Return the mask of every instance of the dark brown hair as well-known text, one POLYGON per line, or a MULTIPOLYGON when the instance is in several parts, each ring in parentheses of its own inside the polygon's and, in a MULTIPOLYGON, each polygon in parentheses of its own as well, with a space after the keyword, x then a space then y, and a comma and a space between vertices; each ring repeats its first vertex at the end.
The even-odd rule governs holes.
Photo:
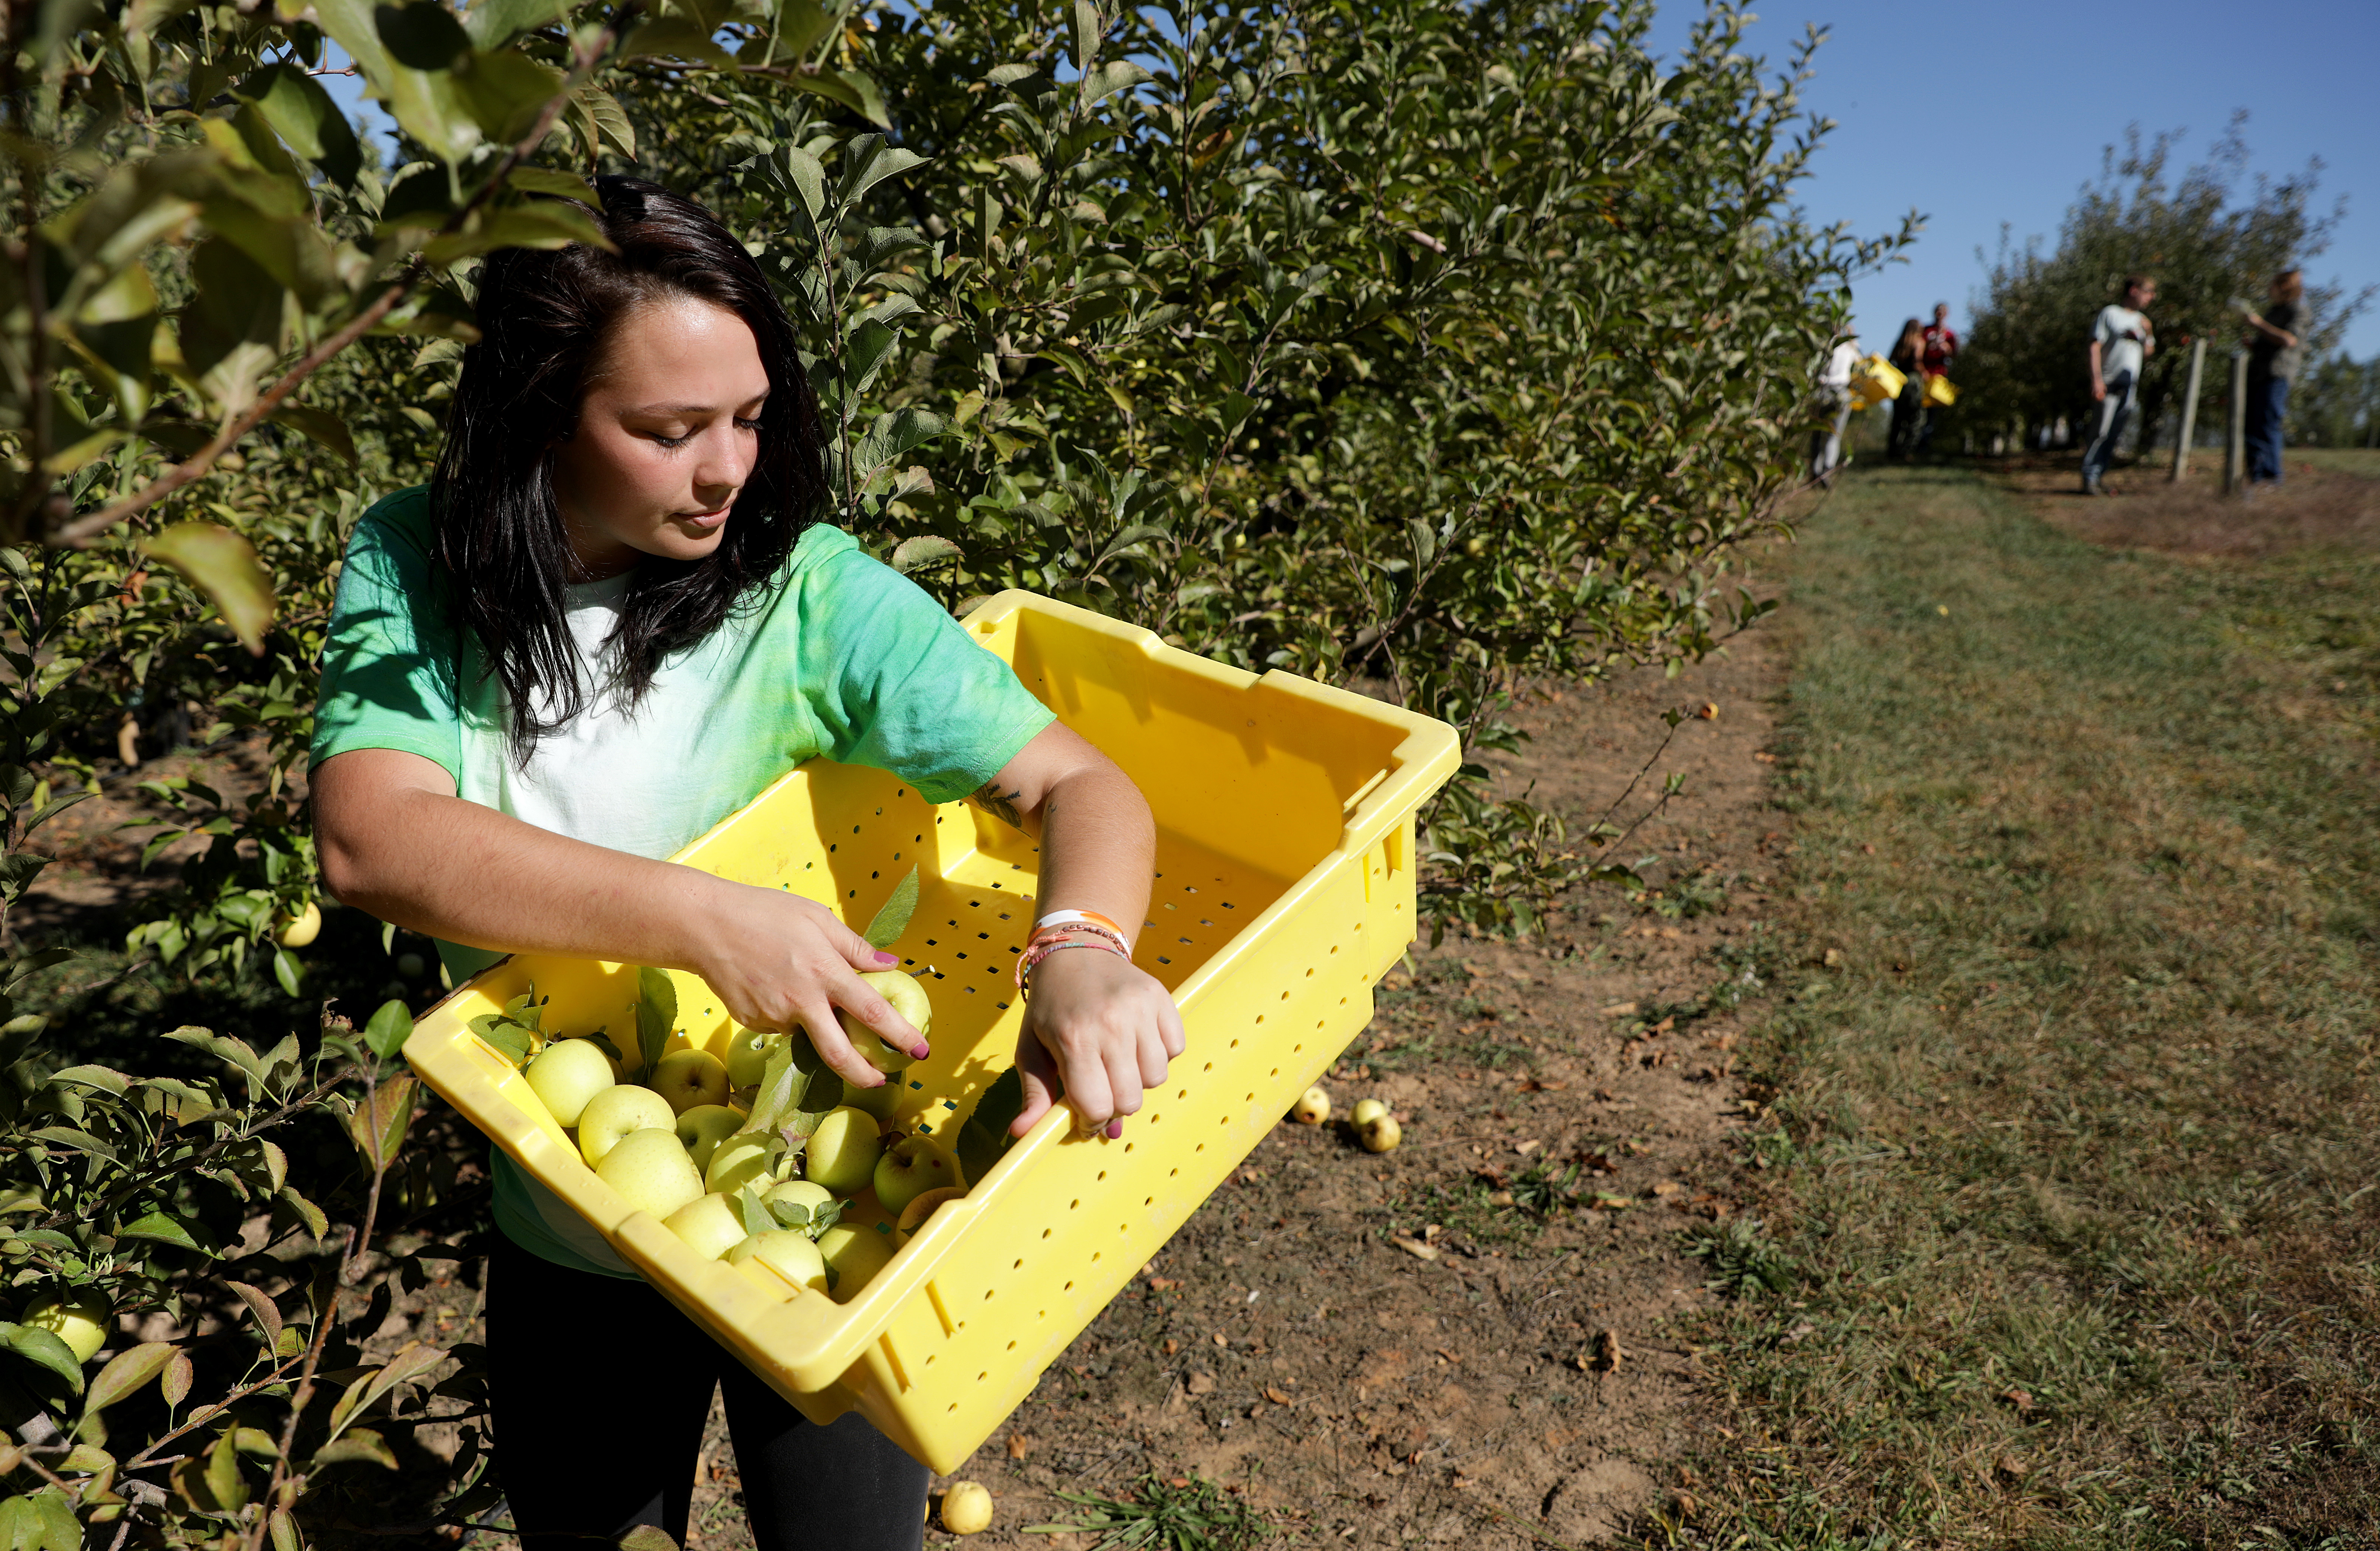
POLYGON ((816 401, 799 363, 793 325, 744 246, 704 207, 638 178, 600 177, 598 224, 616 252, 577 244, 549 250, 506 248, 488 257, 478 274, 479 341, 467 348, 431 487, 435 552, 450 579, 459 620, 476 634, 510 701, 509 736, 515 758, 525 763, 540 737, 580 715, 597 686, 584 682, 565 614, 570 551, 551 477, 556 447, 574 433, 589 377, 614 326, 638 307, 675 297, 692 297, 735 312, 750 327, 771 387, 760 416, 758 458, 712 553, 694 563, 643 556, 631 575, 620 622, 610 640, 616 685, 634 702, 647 691, 665 657, 715 631, 750 592, 777 576, 827 502, 816 401))

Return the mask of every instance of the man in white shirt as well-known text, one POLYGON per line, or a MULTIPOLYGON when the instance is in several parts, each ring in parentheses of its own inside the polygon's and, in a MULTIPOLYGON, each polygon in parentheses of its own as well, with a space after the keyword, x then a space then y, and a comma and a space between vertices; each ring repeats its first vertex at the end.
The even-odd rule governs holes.
POLYGON ((1853 333, 1834 345, 1818 379, 1820 414, 1832 414, 1831 429, 1814 429, 1811 465, 1812 476, 1822 485, 1830 486, 1833 471, 1842 464, 1842 440, 1853 406, 1850 384, 1852 370, 1860 357, 1859 341, 1853 333))
POLYGON ((2145 358, 2154 349, 2153 330, 2143 309, 2155 300, 2155 282, 2145 275, 2131 275, 2124 283, 2124 302, 2103 307, 2095 319, 2087 354, 2092 394, 2098 406, 2096 432, 2082 458, 2082 491, 2087 495, 2106 495, 2102 480, 2131 413, 2145 358))

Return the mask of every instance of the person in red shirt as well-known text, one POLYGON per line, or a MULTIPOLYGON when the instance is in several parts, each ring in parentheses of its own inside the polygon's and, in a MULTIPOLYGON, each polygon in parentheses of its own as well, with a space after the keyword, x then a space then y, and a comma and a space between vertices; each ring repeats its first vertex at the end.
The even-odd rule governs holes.
MULTIPOLYGON (((1949 309, 1948 303, 1937 303, 1933 322, 1923 330, 1922 369, 1925 378, 1947 377, 1950 365, 1960 347, 1957 334, 1949 325, 1949 309)), ((1929 449, 1941 406, 1928 402, 1917 444, 1921 451, 1929 449)))

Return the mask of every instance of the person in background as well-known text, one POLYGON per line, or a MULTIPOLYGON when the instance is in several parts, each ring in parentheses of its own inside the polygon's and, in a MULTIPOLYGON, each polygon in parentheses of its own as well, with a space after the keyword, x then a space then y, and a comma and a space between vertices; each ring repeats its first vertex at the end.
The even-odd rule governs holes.
POLYGON ((2294 267, 2277 273, 2271 285, 2272 300, 2265 313, 2247 310, 2249 361, 2244 431, 2247 453, 2247 478, 2251 488, 2261 483, 2280 484, 2283 477, 2283 421, 2291 382, 2304 363, 2304 321, 2302 272, 2294 267))
POLYGON ((1924 328, 1919 319, 1913 317, 1907 319, 1887 360, 1906 375, 1903 388, 1894 404, 1887 454, 1891 461, 1905 461, 1914 449, 1924 405, 1924 328))
MULTIPOLYGON (((1924 378, 1928 382, 1938 377, 1947 377, 1952 361, 1959 350, 1958 337, 1949 324, 1949 308, 1946 302, 1937 304, 1932 323, 1923 330, 1922 363, 1924 378)), ((1941 406, 1929 401, 1925 404, 1924 418, 1918 433, 1917 449, 1922 452, 1930 449, 1941 406)))
POLYGON ((1812 430, 1811 475, 1820 485, 1830 487, 1834 470, 1843 463, 1842 441, 1853 407, 1850 379, 1861 354, 1856 334, 1850 334, 1837 344, 1830 352, 1818 378, 1818 398, 1821 416, 1830 418, 1831 424, 1812 430))
POLYGON ((2091 394, 2098 406, 2096 429, 2082 460, 2082 492, 2087 495, 2106 495, 2103 479, 2129 418, 2146 357, 2154 349, 2154 333, 2143 309, 2155 299, 2155 281, 2136 273, 2124 279, 2122 302, 2106 305, 2095 317, 2087 353, 2091 394))

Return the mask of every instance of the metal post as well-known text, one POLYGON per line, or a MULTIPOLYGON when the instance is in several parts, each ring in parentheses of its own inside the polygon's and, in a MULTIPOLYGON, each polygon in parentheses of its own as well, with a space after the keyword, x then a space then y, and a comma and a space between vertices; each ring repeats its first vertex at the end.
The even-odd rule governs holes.
POLYGON ((2244 477, 2244 430, 2248 357, 2244 350, 2234 349, 2231 357, 2230 386, 2224 471, 2224 493, 2228 496, 2239 492, 2244 477))
POLYGON ((2185 475, 2193 437, 2195 418, 2200 392, 2206 341, 2203 333, 2192 341, 2180 422, 2170 477, 2170 481, 2179 482, 2185 475))

